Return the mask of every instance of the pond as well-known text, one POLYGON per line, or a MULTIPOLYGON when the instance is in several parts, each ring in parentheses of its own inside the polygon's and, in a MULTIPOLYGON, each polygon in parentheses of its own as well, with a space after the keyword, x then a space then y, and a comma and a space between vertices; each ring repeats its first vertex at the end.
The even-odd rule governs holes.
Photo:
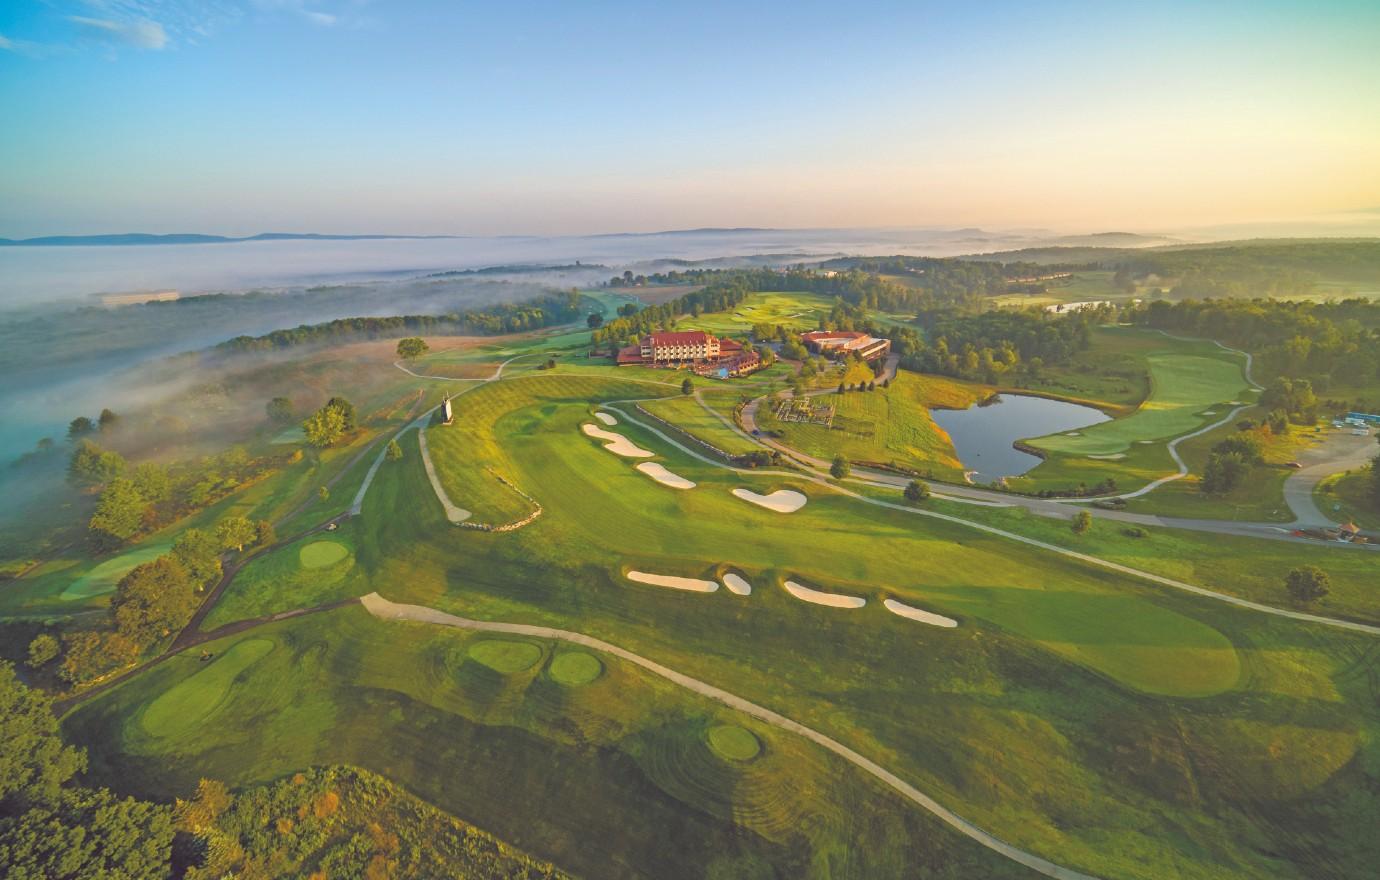
POLYGON ((1042 461, 1039 457, 1014 448, 1013 443, 1018 440, 1071 431, 1109 420, 1109 416, 1092 407, 1034 396, 1006 394, 962 410, 933 409, 931 414, 937 424, 949 434, 965 470, 972 472, 974 482, 985 483, 1026 473, 1042 461))

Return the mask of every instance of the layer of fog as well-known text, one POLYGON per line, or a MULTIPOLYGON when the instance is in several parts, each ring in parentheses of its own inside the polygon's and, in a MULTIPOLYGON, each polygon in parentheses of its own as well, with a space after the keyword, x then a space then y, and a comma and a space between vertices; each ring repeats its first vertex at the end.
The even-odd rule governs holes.
POLYGON ((911 254, 945 256, 1061 242, 1060 237, 1041 230, 917 229, 819 229, 811 230, 710 230, 651 234, 568 237, 513 237, 418 240, 391 239, 356 241, 277 241, 196 245, 0 247, 0 309, 81 298, 97 293, 169 290, 190 293, 385 279, 447 271, 516 264, 561 265, 577 262, 600 264, 619 270, 661 260, 697 260, 751 257, 766 254, 789 255, 795 262, 844 254, 869 255, 911 254))

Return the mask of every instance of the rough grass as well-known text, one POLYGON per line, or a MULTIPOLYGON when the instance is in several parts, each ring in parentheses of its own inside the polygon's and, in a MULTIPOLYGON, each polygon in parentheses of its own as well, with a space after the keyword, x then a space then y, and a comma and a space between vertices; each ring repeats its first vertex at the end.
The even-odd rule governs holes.
MULTIPOLYGON (((702 441, 729 455, 737 455, 755 451, 761 447, 729 428, 712 412, 692 397, 682 396, 666 399, 645 401, 641 406, 654 415, 671 423, 692 437, 702 441)), ((737 399, 735 395, 727 399, 725 395, 712 395, 715 399, 726 398, 730 405, 737 399)))
POLYGON ((887 878, 908 876, 913 867, 911 843, 922 840, 936 877, 1018 877, 1024 874, 895 798, 801 739, 774 731, 607 657, 604 676, 579 688, 563 688, 531 670, 503 676, 451 659, 488 640, 439 627, 378 621, 357 607, 265 627, 252 637, 278 646, 242 673, 212 716, 190 721, 178 735, 151 736, 140 721, 148 706, 199 675, 195 658, 179 657, 102 697, 66 721, 67 732, 93 749, 92 778, 120 789, 165 798, 185 795, 202 775, 241 785, 277 779, 310 765, 347 762, 395 779, 417 795, 576 875, 606 878, 687 878, 760 876, 887 878), (771 747, 750 763, 725 762, 709 750, 702 731, 717 725, 743 726, 771 747))
POLYGON ((963 408, 981 398, 981 387, 939 377, 900 371, 889 388, 816 397, 817 402, 837 407, 833 427, 781 422, 782 443, 825 460, 841 454, 853 461, 877 463, 909 470, 932 473, 939 478, 961 480, 963 469, 947 433, 933 421, 929 407, 963 408))

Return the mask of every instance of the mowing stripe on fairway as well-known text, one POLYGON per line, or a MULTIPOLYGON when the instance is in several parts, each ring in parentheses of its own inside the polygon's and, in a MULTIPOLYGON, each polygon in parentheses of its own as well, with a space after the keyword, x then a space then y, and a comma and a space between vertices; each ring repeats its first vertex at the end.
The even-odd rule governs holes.
POLYGON ((972 824, 878 764, 836 740, 774 711, 613 644, 581 633, 540 626, 472 620, 423 606, 394 603, 374 592, 361 598, 361 603, 369 613, 381 619, 410 621, 484 632, 495 632, 568 642, 615 656, 685 688, 771 725, 806 738, 860 768, 974 841, 1045 876, 1063 880, 1097 880, 1093 876, 1063 867, 1012 845, 972 824))
POLYGON ((620 413, 629 421, 654 434, 686 454, 707 464, 740 473, 785 476, 812 482, 869 504, 955 523, 1115 571, 1204 597, 1217 600, 1243 608, 1280 617, 1374 635, 1380 635, 1380 626, 1278 608, 1225 594, 1072 550, 992 526, 941 513, 872 498, 850 490, 811 473, 763 470, 750 471, 719 463, 680 444, 656 428, 639 421, 610 403, 603 405, 620 413))

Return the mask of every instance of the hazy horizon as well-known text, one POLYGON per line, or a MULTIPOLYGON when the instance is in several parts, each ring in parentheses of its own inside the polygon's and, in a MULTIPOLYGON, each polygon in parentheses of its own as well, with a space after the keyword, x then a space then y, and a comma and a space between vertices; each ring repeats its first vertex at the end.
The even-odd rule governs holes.
POLYGON ((985 227, 1149 231, 1304 220, 1380 206, 1380 113, 1379 6, 1364 3, 1176 4, 1172 11, 1074 3, 954 8, 937 4, 861 3, 844 14, 816 4, 639 8, 617 3, 525 10, 428 2, 381 4, 355 0, 103 2, 59 0, 0 8, 0 100, 10 123, 0 141, 0 164, 18 172, 0 177, 0 237, 133 231, 241 234, 283 229, 335 233, 579 235, 703 228, 985 227))

